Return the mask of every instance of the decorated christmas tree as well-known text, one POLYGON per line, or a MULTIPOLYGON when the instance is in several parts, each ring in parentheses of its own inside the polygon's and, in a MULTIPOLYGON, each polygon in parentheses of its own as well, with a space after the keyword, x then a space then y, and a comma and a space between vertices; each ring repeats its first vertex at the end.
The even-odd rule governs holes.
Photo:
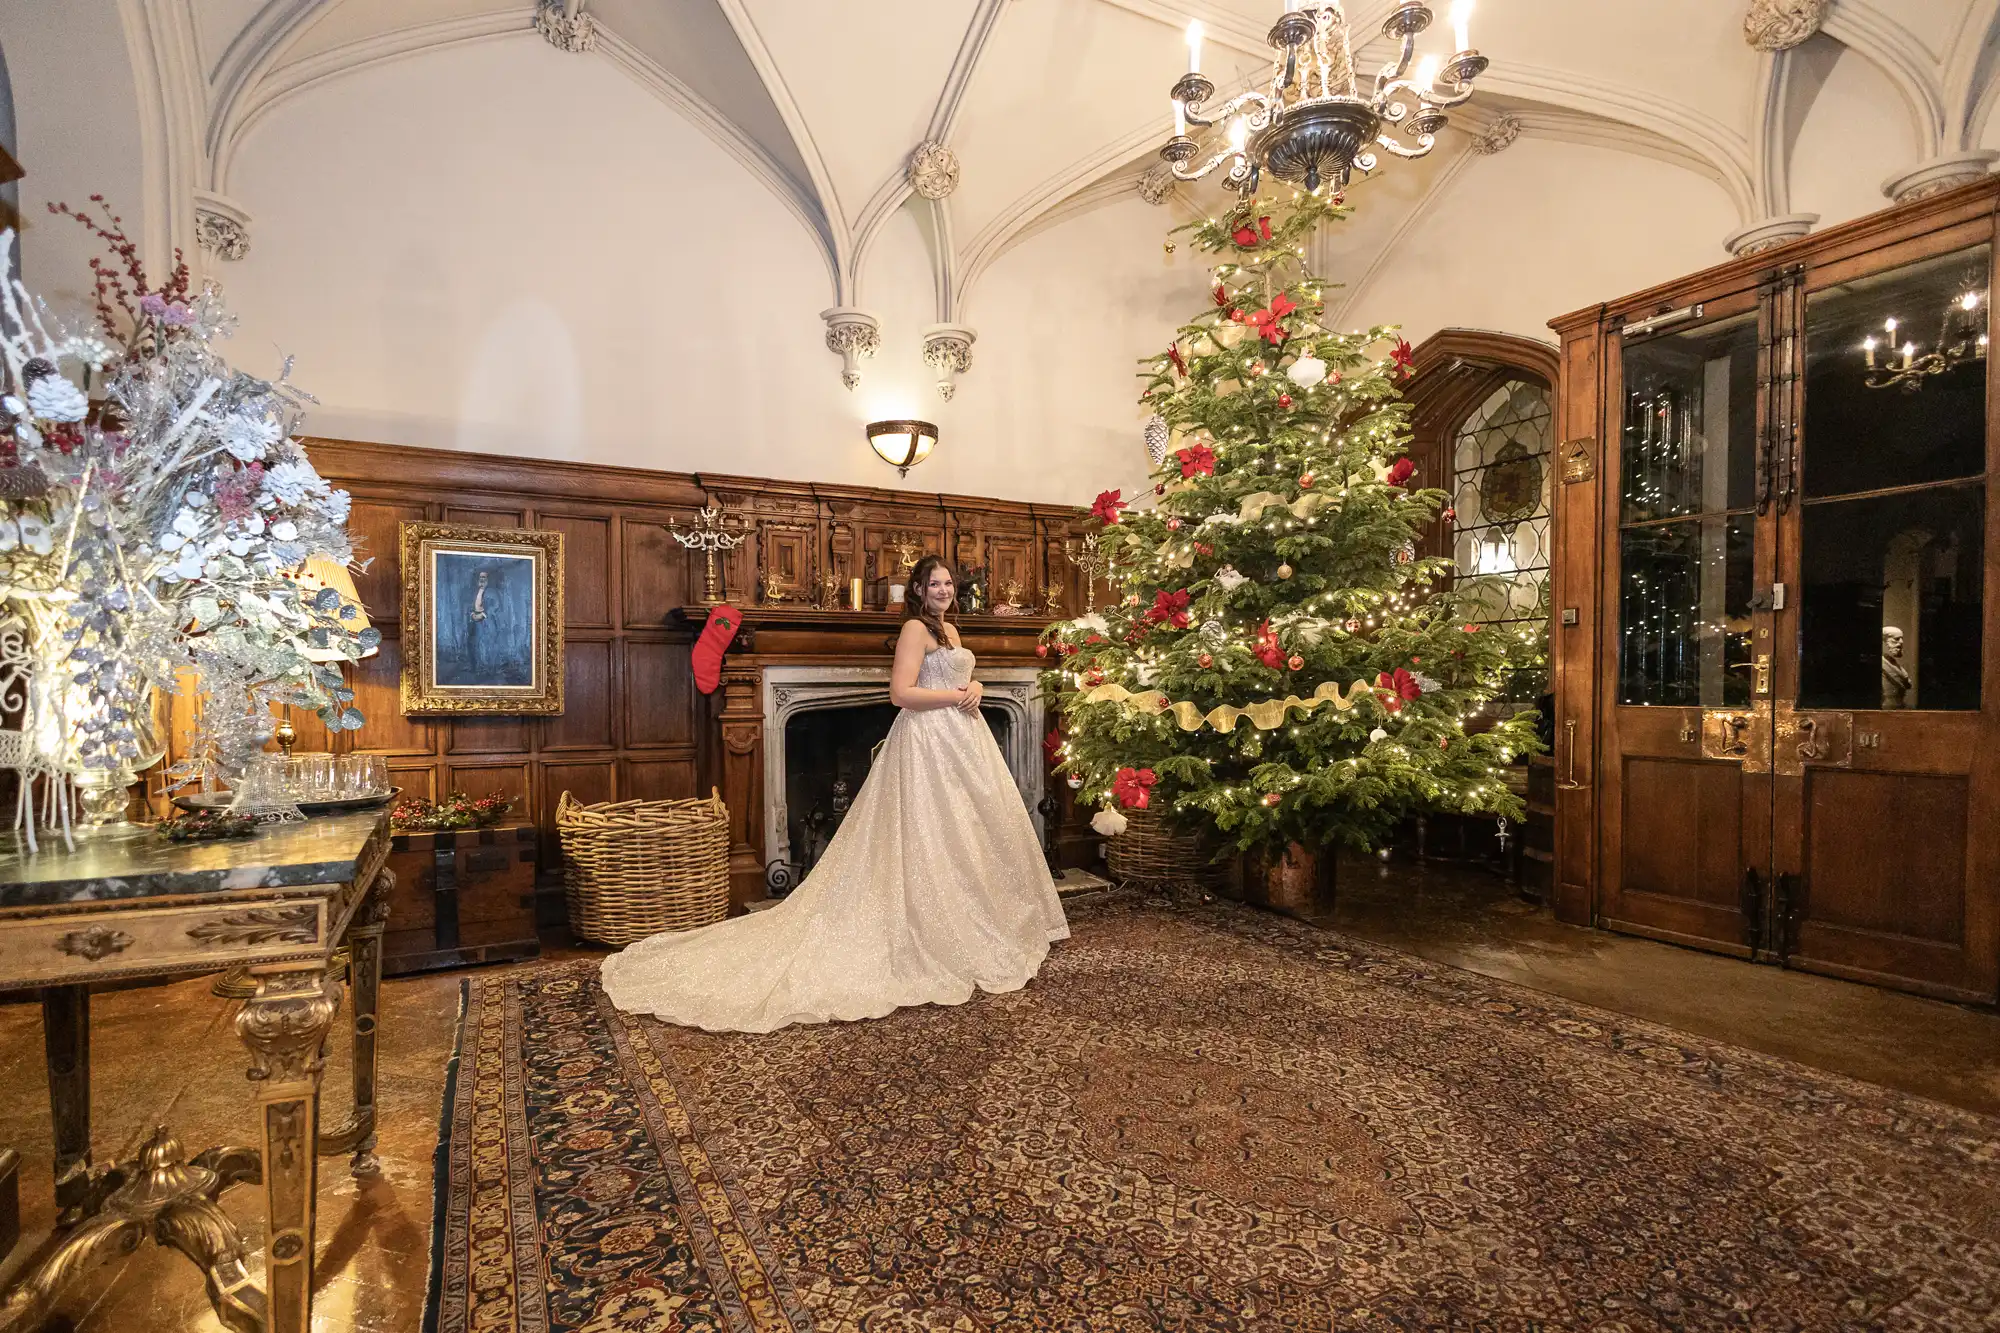
POLYGON ((1400 381, 1410 373, 1410 348, 1390 327, 1343 335, 1321 326, 1323 285, 1303 264, 1305 238, 1340 208, 1313 193, 1283 201, 1254 203, 1189 229, 1198 247, 1217 256, 1211 304, 1182 327, 1164 356, 1143 363, 1154 493, 1134 504, 1110 490, 1094 506, 1118 596, 1105 610, 1053 627, 1043 649, 1052 661, 1044 683, 1060 700, 1063 733, 1050 744, 1103 833, 1123 832, 1129 809, 1161 810, 1186 827, 1212 826, 1239 848, 1381 847, 1399 820, 1421 810, 1521 815, 1501 769, 1537 744, 1530 715, 1504 719, 1473 735, 1464 725, 1497 691, 1522 640, 1483 624, 1501 590, 1454 574, 1451 561, 1418 557, 1416 543, 1449 499, 1414 475, 1400 381))

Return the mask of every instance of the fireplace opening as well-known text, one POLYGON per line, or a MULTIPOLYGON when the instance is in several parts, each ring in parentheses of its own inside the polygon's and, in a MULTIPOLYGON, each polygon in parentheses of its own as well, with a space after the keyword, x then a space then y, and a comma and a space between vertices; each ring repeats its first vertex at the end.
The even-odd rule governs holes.
MULTIPOLYGON (((771 878, 770 888, 777 893, 800 882, 818 860, 845 817, 868 774, 875 747, 885 739, 900 709, 888 703, 862 703, 797 712, 787 719, 785 728, 784 817, 790 848, 789 876, 771 878)), ((1006 709, 988 705, 981 713, 1004 756, 1010 739, 1013 721, 1006 709)))

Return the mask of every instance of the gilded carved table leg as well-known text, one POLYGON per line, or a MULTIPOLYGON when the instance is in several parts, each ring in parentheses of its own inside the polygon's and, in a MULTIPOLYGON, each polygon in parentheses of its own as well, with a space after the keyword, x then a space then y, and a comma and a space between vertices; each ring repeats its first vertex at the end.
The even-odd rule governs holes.
POLYGON ((214 1200, 221 1191, 256 1169, 248 1149, 216 1149, 188 1163, 177 1140, 163 1127, 157 1127, 135 1160, 122 1166, 123 1182, 104 1199, 101 1210, 74 1228, 40 1265, 10 1292, 0 1311, 0 1332, 27 1333, 39 1327, 59 1293, 93 1260, 110 1252, 129 1253, 148 1235, 184 1253, 203 1270, 213 1307, 228 1326, 239 1333, 265 1333, 264 1298, 249 1274, 241 1235, 214 1200))
POLYGON ((379 872, 367 898, 358 908, 346 939, 350 958, 348 973, 352 983, 353 1061, 353 1106, 351 1118, 337 1129, 321 1130, 318 1152, 325 1157, 352 1152, 351 1170, 356 1174, 379 1174, 381 1165, 373 1150, 376 1143, 375 1102, 378 1052, 377 1041, 383 936, 389 913, 389 895, 394 883, 394 874, 385 868, 379 872))
POLYGON ((235 1022, 252 1057, 249 1076, 257 1085, 263 1149, 263 1176, 268 1234, 266 1276, 269 1333, 310 1333, 313 1272, 318 1107, 323 1043, 340 1003, 339 982, 316 970, 260 975, 257 994, 245 1003, 235 1022))

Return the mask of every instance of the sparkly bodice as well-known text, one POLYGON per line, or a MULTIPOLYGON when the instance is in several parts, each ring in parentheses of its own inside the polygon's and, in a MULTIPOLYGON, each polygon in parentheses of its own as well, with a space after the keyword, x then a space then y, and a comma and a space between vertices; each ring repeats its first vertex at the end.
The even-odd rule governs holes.
POLYGON ((968 648, 947 646, 929 650, 922 662, 916 683, 917 687, 927 689, 957 689, 969 684, 976 659, 974 653, 968 648))

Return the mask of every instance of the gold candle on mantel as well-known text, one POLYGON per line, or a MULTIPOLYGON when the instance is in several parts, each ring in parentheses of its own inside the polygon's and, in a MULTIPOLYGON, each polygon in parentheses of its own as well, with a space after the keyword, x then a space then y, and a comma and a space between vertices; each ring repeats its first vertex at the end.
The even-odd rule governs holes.
POLYGON ((850 609, 861 610, 863 605, 863 580, 857 576, 850 580, 850 609))

